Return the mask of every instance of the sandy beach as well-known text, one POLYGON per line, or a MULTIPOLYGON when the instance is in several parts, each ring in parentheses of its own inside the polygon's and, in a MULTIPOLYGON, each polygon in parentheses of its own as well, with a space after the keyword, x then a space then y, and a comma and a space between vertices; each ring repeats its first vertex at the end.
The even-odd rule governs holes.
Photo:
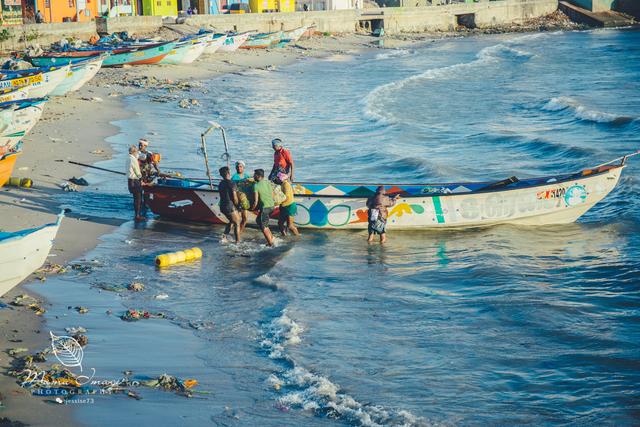
MULTIPOLYGON (((177 110, 180 101, 191 97, 180 88, 198 91, 198 82, 223 74, 241 73, 251 69, 271 70, 308 58, 345 54, 356 54, 366 49, 377 49, 378 39, 370 36, 353 34, 336 36, 316 35, 291 47, 261 51, 242 51, 201 57, 196 63, 186 66, 147 66, 112 69, 102 69, 97 76, 79 91, 68 96, 53 98, 47 103, 42 119, 24 141, 24 152, 18 160, 13 175, 33 179, 34 187, 30 189, 6 187, 0 189, 0 217, 2 221, 2 231, 10 231, 39 226, 53 220, 61 207, 57 198, 63 190, 59 186, 71 177, 81 177, 87 170, 68 161, 90 164, 111 158, 112 150, 106 138, 120 131, 113 123, 136 113, 124 108, 123 97, 139 94, 150 88, 173 86, 178 89, 167 93, 167 102, 174 103, 177 110)), ((73 421, 70 406, 52 404, 50 399, 32 397, 29 390, 19 387, 15 378, 6 374, 14 359, 8 355, 9 348, 24 347, 35 353, 48 346, 50 338, 40 331, 44 329, 41 318, 28 308, 8 305, 16 296, 24 293, 21 285, 0 299, 5 305, 0 310, 0 375, 1 404, 0 423, 6 419, 32 425, 70 425, 73 421)), ((121 220, 90 217, 70 206, 49 259, 50 264, 66 265, 69 261, 80 259, 99 242, 101 236, 109 233, 122 224, 121 220)), ((461 35, 458 33, 406 35, 384 39, 385 48, 397 48, 440 38, 461 35)), ((511 31, 535 30, 541 25, 538 21, 530 26, 512 27, 511 31)), ((114 175, 114 180, 121 180, 126 185, 122 177, 114 175)), ((45 274, 41 285, 47 286, 45 274)), ((47 308, 47 301, 42 301, 43 308, 47 308)), ((168 32, 161 37, 170 37, 168 32)))

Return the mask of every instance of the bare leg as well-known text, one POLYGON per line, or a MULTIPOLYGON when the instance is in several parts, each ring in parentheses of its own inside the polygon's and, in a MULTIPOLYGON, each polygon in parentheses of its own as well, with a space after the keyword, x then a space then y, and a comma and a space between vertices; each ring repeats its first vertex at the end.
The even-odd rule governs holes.
POLYGON ((264 227, 262 231, 267 241, 268 246, 273 246, 273 236, 270 229, 268 227, 264 227))
POLYGON ((239 243, 240 241, 241 229, 241 218, 239 212, 235 212, 231 214, 231 220, 230 225, 231 223, 234 231, 235 243, 239 243))
POLYGON ((369 244, 373 242, 374 237, 374 233, 371 233, 371 231, 368 235, 367 243, 369 243, 369 244))
POLYGON ((246 210, 242 210, 241 213, 240 229, 240 233, 241 233, 245 230, 248 220, 248 215, 246 210))
POLYGON ((280 216, 278 220, 278 227, 282 236, 287 236, 285 224, 285 219, 280 216))
POLYGON ((386 233, 382 232, 384 233, 381 233, 380 238, 380 243, 383 244, 385 243, 387 239, 386 238, 386 233))
POLYGON ((299 236, 300 234, 296 226, 295 227, 294 218, 291 216, 290 215, 287 219, 288 227, 295 236, 299 236))

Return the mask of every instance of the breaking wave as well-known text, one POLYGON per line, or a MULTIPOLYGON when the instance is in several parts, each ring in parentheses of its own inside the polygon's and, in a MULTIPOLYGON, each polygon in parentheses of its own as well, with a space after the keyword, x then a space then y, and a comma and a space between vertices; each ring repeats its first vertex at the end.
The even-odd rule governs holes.
POLYGON ((599 123, 606 123, 616 125, 623 125, 634 121, 638 118, 627 116, 623 116, 591 109, 581 104, 576 100, 569 97, 554 97, 545 104, 542 108, 543 110, 551 112, 567 111, 572 113, 577 120, 599 123))
POLYGON ((532 53, 508 46, 507 44, 499 44, 487 47, 479 51, 474 60, 466 63, 460 63, 438 68, 430 69, 418 74, 396 81, 379 86, 374 89, 365 97, 364 102, 365 106, 364 110, 365 116, 375 121, 386 123, 390 123, 395 121, 395 116, 384 109, 384 100, 393 94, 398 92, 409 84, 419 81, 445 79, 456 77, 462 72, 476 67, 490 64, 498 61, 502 59, 525 60, 533 56, 532 53))
POLYGON ((377 54, 375 57, 376 60, 384 60, 398 57, 402 57, 411 55, 414 51, 407 49, 387 49, 387 51, 382 53, 377 54))
POLYGON ((282 371, 272 375, 267 379, 268 383, 282 394, 277 400, 277 405, 283 409, 293 408, 312 412, 316 415, 339 419, 358 425, 375 427, 382 426, 424 426, 429 425, 425 420, 404 410, 389 409, 378 405, 360 403, 351 396, 347 394, 336 384, 326 377, 314 373, 303 367, 298 365, 286 351, 287 346, 299 344, 302 340, 303 327, 289 317, 285 309, 280 317, 275 319, 263 328, 261 346, 263 350, 267 352, 270 358, 281 362, 286 366, 282 371))

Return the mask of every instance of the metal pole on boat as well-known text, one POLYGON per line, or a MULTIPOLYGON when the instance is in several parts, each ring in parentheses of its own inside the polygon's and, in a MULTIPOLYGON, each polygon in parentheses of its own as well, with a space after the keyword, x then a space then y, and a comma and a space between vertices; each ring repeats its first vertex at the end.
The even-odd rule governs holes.
POLYGON ((214 188, 213 181, 210 170, 207 151, 206 147, 206 143, 205 136, 215 127, 213 123, 212 123, 210 127, 203 133, 201 135, 201 148, 204 154, 206 170, 208 179, 210 184, 210 188, 213 190, 214 188))

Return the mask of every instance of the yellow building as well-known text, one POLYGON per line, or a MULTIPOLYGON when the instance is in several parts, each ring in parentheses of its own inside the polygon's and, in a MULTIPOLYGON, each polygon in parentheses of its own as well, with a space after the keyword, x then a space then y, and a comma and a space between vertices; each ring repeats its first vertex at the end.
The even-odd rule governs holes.
POLYGON ((177 1, 179 0, 142 0, 143 9, 142 11, 144 16, 178 16, 177 1))

